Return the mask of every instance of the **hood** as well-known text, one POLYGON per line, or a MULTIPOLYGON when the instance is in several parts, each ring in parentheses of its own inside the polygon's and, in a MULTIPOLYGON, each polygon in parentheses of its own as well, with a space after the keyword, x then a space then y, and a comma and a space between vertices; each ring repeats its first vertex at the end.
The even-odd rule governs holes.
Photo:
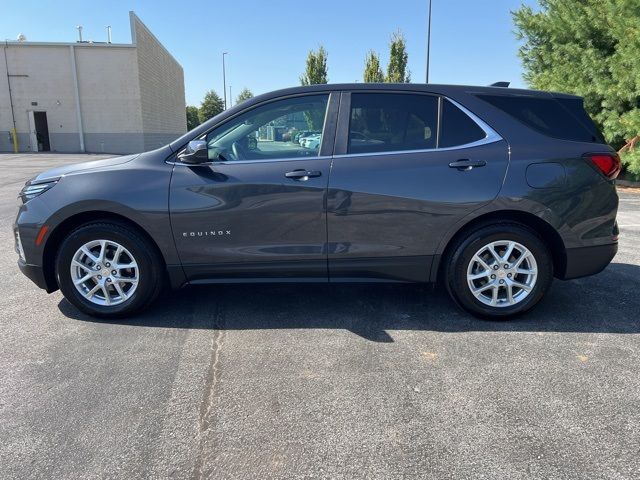
POLYGON ((57 167, 43 172, 31 179, 29 183, 37 183, 59 178, 67 174, 76 173, 87 170, 92 170, 111 167, 124 164, 138 157, 141 154, 132 154, 134 155, 129 155, 105 159, 100 160, 96 160, 57 167))

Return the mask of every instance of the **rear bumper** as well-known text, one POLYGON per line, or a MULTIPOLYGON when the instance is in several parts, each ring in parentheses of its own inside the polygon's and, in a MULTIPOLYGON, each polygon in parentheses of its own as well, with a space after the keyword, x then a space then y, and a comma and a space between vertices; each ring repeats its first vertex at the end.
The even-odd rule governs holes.
POLYGON ((578 278, 596 274, 602 271, 611 261, 617 253, 618 247, 617 243, 603 245, 577 248, 566 249, 566 264, 563 274, 558 277, 565 280, 578 278))
POLYGON ((46 290, 50 293, 49 289, 48 289, 43 270, 44 269, 40 266, 28 264, 19 259, 18 264, 19 268, 23 274, 36 284, 40 288, 46 290))

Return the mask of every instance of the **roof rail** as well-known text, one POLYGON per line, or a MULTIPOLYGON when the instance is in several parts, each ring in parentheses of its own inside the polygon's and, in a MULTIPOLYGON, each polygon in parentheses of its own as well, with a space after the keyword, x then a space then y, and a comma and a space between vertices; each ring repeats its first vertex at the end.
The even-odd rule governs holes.
POLYGON ((492 87, 499 87, 508 88, 510 84, 510 82, 504 81, 499 81, 489 85, 492 87))

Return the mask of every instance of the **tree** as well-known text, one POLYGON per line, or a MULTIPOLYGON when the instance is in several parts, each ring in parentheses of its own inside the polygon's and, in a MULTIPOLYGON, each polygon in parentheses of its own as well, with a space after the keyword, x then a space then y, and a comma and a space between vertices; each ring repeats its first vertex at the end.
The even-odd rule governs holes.
POLYGON ((384 76, 383 72, 381 68, 379 57, 375 51, 370 50, 367 55, 363 79, 365 83, 380 83, 384 82, 384 76))
MULTIPOLYGON (((622 147, 627 141, 640 134, 640 64, 637 60, 640 55, 640 5, 637 0, 539 0, 539 11, 524 5, 513 13, 517 38, 523 42, 518 53, 523 63, 525 79, 532 88, 572 93, 585 98, 585 108, 602 130, 606 140, 616 148, 622 147)), ((640 153, 633 148, 623 153, 623 160, 630 171, 640 175, 640 153)))
POLYGON ((186 106, 186 110, 187 130, 189 131, 198 126, 200 123, 198 116, 198 108, 194 106, 186 106))
POLYGON ((400 31, 393 33, 389 48, 390 46, 390 58, 387 70, 385 81, 389 83, 410 83, 410 73, 407 68, 408 56, 406 49, 406 43, 403 35, 400 31))
POLYGON ((253 93, 249 90, 249 89, 245 87, 239 94, 236 99, 236 105, 247 100, 254 97, 253 93))
POLYGON ((198 116, 201 123, 203 123, 207 120, 221 113, 224 109, 224 102, 220 96, 213 90, 209 90, 205 95, 205 96, 198 111, 198 116))
POLYGON ((305 85, 324 84, 328 83, 327 68, 327 53, 323 46, 320 46, 317 52, 310 50, 306 62, 306 66, 305 73, 300 78, 301 85, 305 85))

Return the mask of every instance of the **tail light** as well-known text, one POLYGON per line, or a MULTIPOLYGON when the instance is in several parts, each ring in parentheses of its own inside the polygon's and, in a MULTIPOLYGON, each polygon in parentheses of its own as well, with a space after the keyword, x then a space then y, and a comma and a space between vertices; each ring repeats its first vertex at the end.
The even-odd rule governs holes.
POLYGON ((584 155, 586 159, 591 162, 593 166, 605 176, 610 179, 615 179, 621 171, 621 162, 617 153, 592 153, 584 155))

